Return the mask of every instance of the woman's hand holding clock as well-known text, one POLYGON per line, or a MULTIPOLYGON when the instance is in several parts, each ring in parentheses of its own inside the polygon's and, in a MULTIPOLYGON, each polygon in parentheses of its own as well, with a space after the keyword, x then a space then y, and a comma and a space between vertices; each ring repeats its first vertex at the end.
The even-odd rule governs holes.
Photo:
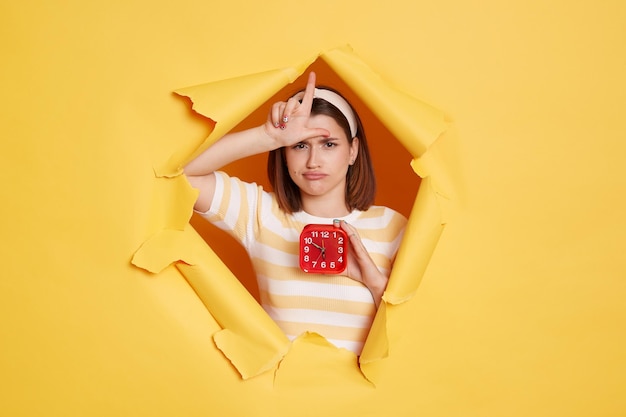
POLYGON ((350 243, 350 250, 348 252, 348 262, 346 271, 343 273, 348 277, 364 284, 371 292, 377 307, 379 306, 389 278, 383 274, 378 268, 370 256, 367 250, 363 244, 356 228, 342 220, 341 227, 348 235, 350 243))
POLYGON ((334 225, 320 224, 309 224, 305 226, 300 236, 300 266, 303 271, 309 273, 336 274, 342 274, 356 281, 363 283, 370 291, 377 307, 379 306, 389 278, 380 271, 370 256, 355 228, 344 221, 335 220, 334 225))

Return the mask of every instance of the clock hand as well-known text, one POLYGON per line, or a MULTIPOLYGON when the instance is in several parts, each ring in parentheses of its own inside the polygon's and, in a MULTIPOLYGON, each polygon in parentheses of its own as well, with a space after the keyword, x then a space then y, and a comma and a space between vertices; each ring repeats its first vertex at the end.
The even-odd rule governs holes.
MULTIPOLYGON (((312 241, 312 245, 319 249, 321 251, 320 254, 323 260, 324 259, 325 261, 325 253, 324 240, 322 240, 322 244, 321 246, 313 242, 312 241)), ((319 255, 318 258, 316 259, 319 259, 319 255)))
POLYGON ((318 254, 318 256, 314 262, 316 265, 319 259, 321 255, 322 256, 324 252, 320 252, 320 254, 318 254))

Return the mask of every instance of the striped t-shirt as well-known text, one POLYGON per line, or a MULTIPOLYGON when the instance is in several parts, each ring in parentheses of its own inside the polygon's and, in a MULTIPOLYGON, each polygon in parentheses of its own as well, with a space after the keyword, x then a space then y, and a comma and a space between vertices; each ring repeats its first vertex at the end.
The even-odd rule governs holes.
MULTIPOLYGON (((280 209, 275 196, 254 183, 247 183, 221 172, 216 172, 216 187, 211 206, 207 212, 199 214, 220 228, 227 231, 244 246, 250 256, 259 286, 262 306, 291 340, 307 331, 318 333, 335 345, 360 353, 376 312, 374 301, 370 291, 361 283, 342 275, 304 273, 299 267, 299 236, 304 226, 309 223, 332 224, 333 219, 317 217, 302 211, 289 214, 280 209)), ((364 245, 380 270, 388 276, 404 231, 406 218, 394 210, 381 206, 372 206, 366 211, 354 211, 340 219, 348 222, 357 229, 364 245)))

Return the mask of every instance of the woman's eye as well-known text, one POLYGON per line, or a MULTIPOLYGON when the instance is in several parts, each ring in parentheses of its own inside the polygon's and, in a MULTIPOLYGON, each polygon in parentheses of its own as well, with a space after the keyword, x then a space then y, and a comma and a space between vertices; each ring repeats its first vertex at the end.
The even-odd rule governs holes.
POLYGON ((305 149, 306 147, 307 146, 303 143, 298 143, 293 146, 293 149, 305 149))
POLYGON ((331 148, 336 146, 336 143, 332 142, 326 142, 325 145, 326 147, 331 148))

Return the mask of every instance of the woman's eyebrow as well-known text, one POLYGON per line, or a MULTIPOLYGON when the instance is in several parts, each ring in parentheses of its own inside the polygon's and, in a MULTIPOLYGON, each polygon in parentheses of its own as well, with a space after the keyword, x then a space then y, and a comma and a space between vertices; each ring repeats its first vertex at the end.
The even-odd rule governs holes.
POLYGON ((313 143, 320 143, 324 144, 329 142, 338 141, 341 139, 334 137, 322 137, 315 139, 316 138, 311 138, 303 140, 297 143, 307 144, 309 145, 313 143))

